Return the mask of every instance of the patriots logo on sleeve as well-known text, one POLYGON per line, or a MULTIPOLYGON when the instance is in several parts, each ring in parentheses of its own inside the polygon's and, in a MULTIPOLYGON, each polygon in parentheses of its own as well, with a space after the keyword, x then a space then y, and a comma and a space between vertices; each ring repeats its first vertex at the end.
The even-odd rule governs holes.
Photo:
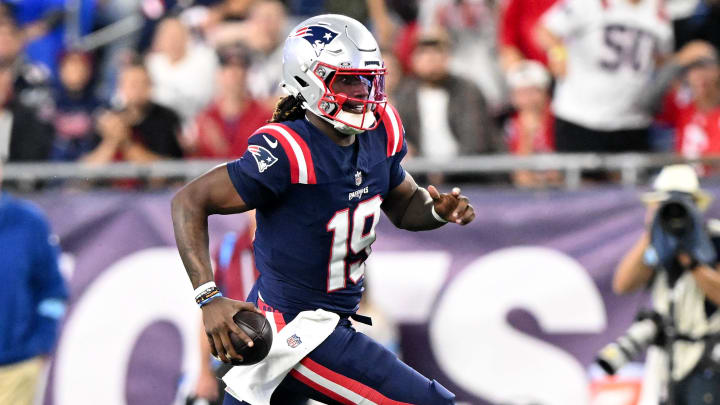
POLYGON ((317 25, 313 25, 311 26, 303 27, 297 30, 292 36, 301 37, 308 41, 313 47, 317 56, 319 56, 323 49, 339 34, 323 26, 317 25))
POLYGON ((277 162, 278 160, 269 150, 261 146, 257 145, 249 145, 248 150, 253 156, 257 164, 259 172, 261 173, 277 162))

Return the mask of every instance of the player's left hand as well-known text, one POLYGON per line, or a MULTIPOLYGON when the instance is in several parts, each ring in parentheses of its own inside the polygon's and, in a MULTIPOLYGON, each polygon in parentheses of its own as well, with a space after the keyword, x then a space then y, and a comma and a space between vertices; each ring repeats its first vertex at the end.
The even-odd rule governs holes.
POLYGON ((449 222, 453 222, 461 225, 465 225, 471 222, 475 217, 474 210, 467 197, 461 194, 460 188, 454 187, 450 193, 440 193, 434 186, 430 185, 427 189, 433 201, 434 207, 437 214, 449 222))

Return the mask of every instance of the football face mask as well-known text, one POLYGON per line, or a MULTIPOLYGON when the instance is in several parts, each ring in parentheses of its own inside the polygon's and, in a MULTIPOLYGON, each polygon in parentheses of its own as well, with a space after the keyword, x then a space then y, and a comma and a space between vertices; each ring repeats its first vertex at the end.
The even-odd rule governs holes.
POLYGON ((319 62, 313 72, 324 85, 324 92, 318 101, 317 107, 325 117, 361 132, 374 129, 379 125, 378 113, 384 109, 387 102, 387 97, 385 93, 384 78, 385 68, 371 69, 356 69, 340 68, 319 62))

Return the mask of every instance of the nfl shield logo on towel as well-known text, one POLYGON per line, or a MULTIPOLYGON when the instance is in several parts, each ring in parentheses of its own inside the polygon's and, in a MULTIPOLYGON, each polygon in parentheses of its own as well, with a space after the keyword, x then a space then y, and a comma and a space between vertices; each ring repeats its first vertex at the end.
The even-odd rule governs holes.
POLYGON ((287 345, 292 348, 296 348, 298 346, 302 343, 301 339, 295 334, 292 335, 292 336, 287 339, 287 345))
POLYGON ((360 171, 356 171, 355 176, 355 182, 356 186, 359 186, 362 182, 362 174, 360 171))

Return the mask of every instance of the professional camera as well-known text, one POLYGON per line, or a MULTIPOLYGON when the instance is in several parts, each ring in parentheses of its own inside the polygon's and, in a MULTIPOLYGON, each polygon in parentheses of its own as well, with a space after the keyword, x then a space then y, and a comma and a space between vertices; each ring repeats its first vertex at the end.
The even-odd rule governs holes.
POLYGON ((597 355, 596 361, 606 373, 613 375, 622 367, 632 360, 637 358, 652 344, 659 345, 663 345, 665 340, 664 325, 663 319, 661 315, 654 311, 642 311, 638 315, 633 323, 624 335, 620 337, 615 341, 605 346, 597 355))
POLYGON ((651 239, 649 250, 646 254, 646 263, 670 272, 677 272, 683 269, 678 269, 676 257, 678 253, 687 253, 695 264, 699 263, 710 264, 716 261, 716 252, 708 234, 706 233, 701 212, 699 211, 691 194, 683 192, 670 192, 668 196, 661 204, 658 209, 652 224, 650 233, 651 239))

